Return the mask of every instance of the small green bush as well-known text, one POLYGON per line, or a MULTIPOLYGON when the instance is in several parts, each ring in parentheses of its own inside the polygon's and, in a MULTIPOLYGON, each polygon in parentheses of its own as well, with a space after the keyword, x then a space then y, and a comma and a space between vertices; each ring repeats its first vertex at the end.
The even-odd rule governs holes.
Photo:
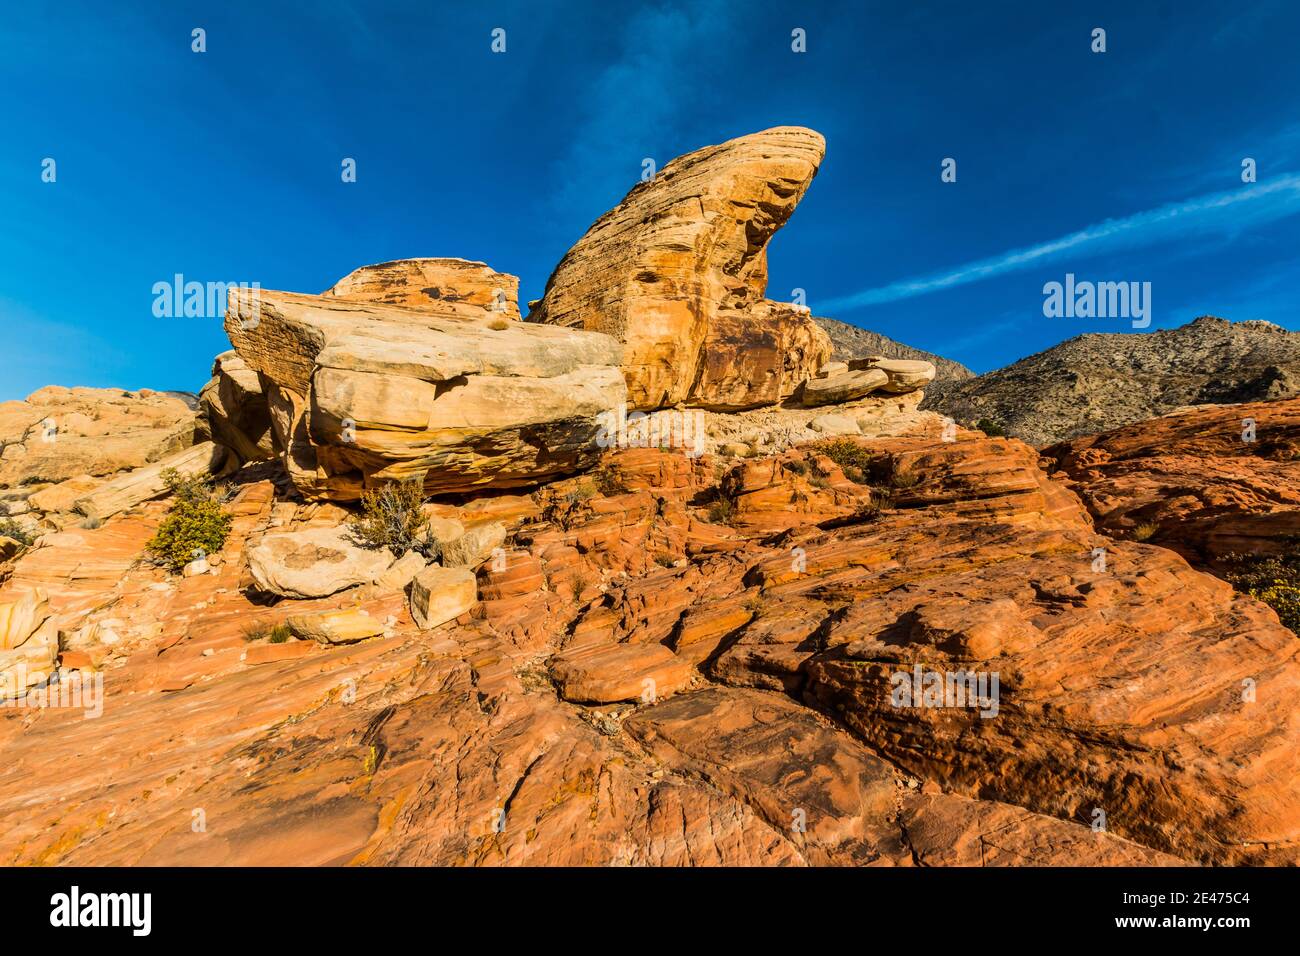
POLYGON ((1224 576, 1236 589, 1262 601, 1274 609, 1283 625, 1300 636, 1300 550, 1293 550, 1279 556, 1268 556, 1229 554, 1223 560, 1228 569, 1224 576))
POLYGON ((846 478, 855 483, 860 484, 866 483, 868 471, 877 457, 860 443, 848 437, 839 437, 819 441, 813 445, 814 450, 828 458, 841 468, 846 478))
POLYGON ((377 549, 388 548, 400 557, 413 550, 435 559, 436 542, 432 539, 422 506, 424 502, 423 483, 417 479, 400 482, 389 482, 377 488, 364 491, 361 500, 362 514, 349 521, 350 530, 363 544, 377 549))
POLYGON ((34 542, 34 537, 20 526, 11 518, 0 519, 0 536, 7 537, 17 541, 25 547, 30 547, 34 542))
POLYGON ((153 537, 146 544, 146 549, 159 563, 176 573, 194 559, 196 550, 210 555, 222 549, 234 518, 223 510, 211 485, 211 478, 205 474, 183 476, 171 468, 160 474, 176 501, 153 537))
POLYGON ((976 429, 983 432, 990 437, 1006 437, 1006 432, 1003 426, 995 420, 985 417, 978 420, 975 424, 976 429))

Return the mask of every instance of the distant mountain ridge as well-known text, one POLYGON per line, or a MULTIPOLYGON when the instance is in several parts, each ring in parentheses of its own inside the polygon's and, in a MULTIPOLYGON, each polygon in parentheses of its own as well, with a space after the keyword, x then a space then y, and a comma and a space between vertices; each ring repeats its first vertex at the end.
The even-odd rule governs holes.
POLYGON ((834 349, 831 358, 836 361, 879 355, 894 358, 929 361, 936 366, 936 382, 959 381, 973 378, 975 373, 961 364, 929 352, 900 343, 878 333, 869 331, 834 319, 814 317, 814 321, 830 336, 834 349))
POLYGON ((1085 333, 993 372, 960 381, 935 381, 927 390, 922 407, 945 414, 967 425, 987 417, 1001 425, 1011 435, 1041 446, 1159 416, 1184 406, 1246 402, 1288 398, 1300 393, 1300 334, 1258 319, 1233 323, 1220 317, 1202 316, 1179 328, 1145 333, 1085 333))

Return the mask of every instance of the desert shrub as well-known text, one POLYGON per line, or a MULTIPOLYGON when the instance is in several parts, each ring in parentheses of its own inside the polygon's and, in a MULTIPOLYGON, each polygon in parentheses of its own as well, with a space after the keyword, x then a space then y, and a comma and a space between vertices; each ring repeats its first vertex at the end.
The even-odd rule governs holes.
POLYGON ((1236 589, 1262 601, 1274 609, 1283 625, 1300 636, 1300 549, 1294 548, 1283 555, 1269 556, 1229 554, 1223 559, 1228 570, 1223 575, 1236 589))
POLYGON ((867 448, 850 438, 840 437, 818 441, 813 447, 815 451, 825 456, 839 466, 847 478, 856 483, 864 483, 866 475, 875 457, 867 448))
POLYGON ((1157 522, 1144 522, 1135 527, 1132 534, 1133 539, 1140 542, 1144 542, 1149 540, 1159 531, 1159 526, 1157 522))
POLYGON ((920 477, 918 473, 909 468, 895 466, 890 475, 889 481, 890 487, 901 490, 914 487, 920 482, 920 477))
POLYGON ((983 432, 990 437, 1006 437, 1006 432, 1003 426, 994 419, 983 417, 978 420, 975 424, 976 429, 983 432))
POLYGON ((784 470, 799 476, 805 475, 808 471, 808 466, 806 462, 798 459, 793 459, 783 463, 784 470))
POLYGON ((598 494, 596 482, 588 480, 578 482, 566 491, 558 492, 549 498, 541 513, 542 519, 553 523, 562 529, 567 531, 576 525, 583 513, 585 504, 598 494))
POLYGON ((156 561, 176 573, 195 558, 196 550, 208 555, 219 551, 225 544, 233 519, 222 507, 212 487, 210 478, 207 474, 182 475, 173 469, 165 469, 161 475, 175 501, 153 537, 146 543, 146 549, 156 561))
POLYGON ((624 494, 629 490, 622 472, 616 465, 604 463, 591 474, 595 486, 603 496, 610 496, 624 494))
POLYGON ((872 519, 877 517, 884 511, 890 509, 893 505, 893 495, 889 489, 872 486, 870 499, 860 508, 857 514, 861 519, 872 519))
POLYGON ((597 495, 597 486, 592 482, 580 481, 564 495, 564 501, 571 508, 575 508, 589 500, 597 495))
POLYGON ((25 547, 30 547, 34 541, 34 537, 26 531, 11 518, 0 519, 0 536, 7 537, 17 541, 25 547))
POLYGON ((244 640, 253 641, 265 640, 270 643, 275 644, 285 643, 291 638, 292 633, 289 627, 283 623, 278 623, 268 626, 264 624, 247 626, 243 631, 244 640))
POLYGON ((673 568, 676 559, 672 554, 661 550, 654 555, 655 562, 660 566, 666 568, 673 568))
POLYGON ((436 544, 431 536, 427 518, 422 507, 424 502, 423 483, 418 478, 401 482, 388 482, 379 487, 364 491, 361 498, 361 514, 352 518, 349 523, 350 531, 362 543, 375 549, 388 548, 400 557, 413 550, 430 557, 435 557, 436 544))
POLYGON ((735 516, 735 507, 734 502, 723 494, 719 493, 708 507, 708 520, 717 524, 729 524, 735 516))

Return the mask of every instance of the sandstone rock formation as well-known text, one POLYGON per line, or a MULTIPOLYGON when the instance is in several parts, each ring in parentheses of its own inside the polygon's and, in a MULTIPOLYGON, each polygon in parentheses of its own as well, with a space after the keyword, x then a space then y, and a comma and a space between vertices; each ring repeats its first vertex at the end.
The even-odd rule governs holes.
POLYGON ((1292 397, 1300 391, 1300 334, 1263 321, 1233 322, 1205 315, 1179 328, 1143 333, 1092 333, 1081 335, 994 372, 963 381, 936 381, 927 391, 924 407, 968 424, 987 417, 1004 427, 1009 434, 1039 446, 1140 422, 1189 405, 1265 401, 1292 397))
POLYGON ((0 402, 0 487, 32 486, 41 483, 55 483, 79 476, 103 476, 142 466, 194 444, 195 418, 192 405, 178 395, 163 392, 47 386, 29 395, 25 401, 0 402))
POLYGON ((100 520, 110 517, 141 503, 161 496, 167 489, 164 473, 170 470, 184 476, 197 475, 222 476, 230 465, 225 449, 211 442, 202 442, 168 456, 153 464, 136 469, 95 486, 89 492, 74 500, 73 507, 88 518, 100 520))
POLYGON ((0 602, 0 701, 11 700, 25 692, 28 688, 46 682, 54 672, 54 664, 58 651, 57 631, 52 620, 46 593, 37 587, 0 602))
POLYGON ((266 460, 276 455, 275 441, 267 398, 260 376, 243 361, 233 349, 217 356, 212 367, 212 377, 199 396, 201 411, 211 439, 231 451, 242 462, 266 460))
POLYGON ((48 386, 33 393, 24 401, 0 402, 0 518, 9 517, 28 535, 35 536, 85 519, 73 510, 75 502, 112 478, 183 452, 203 438, 203 422, 196 417, 191 396, 176 393, 48 386))
POLYGON ((493 270, 484 263, 454 258, 421 258, 395 261, 359 268, 348 275, 322 294, 352 301, 409 306, 435 310, 439 315, 477 319, 496 317, 516 321, 520 319, 517 277, 493 270))
POLYGON ((0 603, 40 586, 77 667, 101 667, 110 706, 95 721, 70 708, 1 711, 0 853, 17 864, 525 864, 1158 865, 1190 860, 1294 863, 1297 645, 1265 608, 1158 548, 1096 535, 1075 496, 1040 472, 1031 448, 963 433, 954 443, 931 438, 864 440, 851 476, 818 445, 730 465, 650 448, 612 454, 595 495, 590 476, 554 482, 536 496, 438 507, 470 528, 488 518, 508 523, 507 561, 485 563, 476 576, 482 600, 437 631, 421 631, 398 593, 363 586, 322 598, 258 605, 241 586, 250 552, 269 536, 322 526, 332 507, 279 501, 269 480, 240 485, 231 538, 211 574, 175 579, 135 559, 166 505, 149 502, 98 527, 55 534, 19 558, 0 603), (963 708, 891 707, 889 675, 917 665, 1000 671, 996 717, 963 708), (287 620, 313 640, 270 644, 249 631, 287 620), (194 833, 188 809, 198 804, 223 825, 194 833), (115 755, 109 775, 103 763, 62 758, 91 751, 115 755), (1252 704, 1237 693, 1243 674, 1259 682, 1252 704), (1106 809, 1107 833, 1089 829, 1093 807, 1106 809), (1093 548, 1108 549, 1107 571, 1095 570, 1093 548), (57 814, 30 814, 32 800, 59 807, 57 814))
POLYGON ((325 597, 348 588, 371 583, 380 578, 397 559, 388 549, 369 549, 358 544, 345 526, 314 528, 268 535, 248 553, 249 571, 257 587, 264 592, 284 597, 303 598, 325 597))
POLYGON ((600 218, 564 257, 548 281, 544 296, 529 315, 528 322, 556 324, 608 333, 624 344, 623 364, 631 407, 647 410, 679 403, 714 409, 742 409, 774 403, 789 395, 830 357, 830 341, 805 310, 763 299, 767 278, 766 244, 787 220, 815 175, 824 153, 824 139, 812 130, 781 126, 701 149, 666 164, 650 181, 637 184, 616 208, 600 218))
POLYGON ((930 362, 936 369, 935 382, 961 381, 975 377, 975 373, 962 364, 932 353, 897 342, 885 336, 842 321, 817 316, 813 320, 829 335, 833 348, 831 360, 847 364, 851 360, 867 358, 873 356, 885 356, 890 358, 930 362))
POLYGON ((474 319, 427 309, 353 302, 345 298, 262 291, 232 294, 225 327, 242 361, 259 375, 267 397, 274 440, 293 484, 307 497, 344 501, 358 499, 363 487, 389 480, 422 479, 429 494, 522 486, 581 469, 597 457, 595 416, 618 406, 625 398, 617 343, 606 336, 490 318, 474 319))
POLYGON ((1195 564, 1218 570, 1227 555, 1275 555, 1294 550, 1300 535, 1300 398, 1282 401, 1196 407, 1096 435, 1077 438, 1042 450, 1044 463, 1081 496, 1101 531, 1128 538, 1140 532, 1149 542, 1173 549, 1195 564))
POLYGON ((413 578, 410 589, 410 608, 413 619, 420 628, 426 630, 435 628, 454 620, 471 609, 477 600, 477 584, 473 573, 465 568, 431 566, 426 568, 413 578))
MULTIPOLYGON (((698 151, 671 163, 595 224, 559 265, 529 322, 519 322, 515 278, 463 259, 408 259, 357 269, 322 295, 235 290, 225 320, 234 351, 219 355, 195 414, 148 429, 144 458, 81 458, 20 488, 0 486, 0 504, 43 533, 0 540, 0 857, 13 865, 779 865, 914 866, 1300 864, 1300 644, 1270 607, 1202 570, 1226 550, 1292 547, 1300 526, 1300 400, 1194 409, 1044 450, 963 429, 921 406, 923 387, 964 388, 941 360, 888 347, 830 356, 828 336, 805 311, 765 300, 767 242, 793 211, 822 158, 819 135, 783 127, 698 151), (141 557, 170 507, 163 470, 222 475, 231 532, 222 547, 177 575, 141 557), (409 477, 423 484, 428 535, 402 557, 356 539, 348 506, 366 487, 409 477), (607 417, 630 404, 652 410, 613 439, 607 417), (195 805, 220 825, 191 829, 195 805)), ((87 396, 46 391, 0 408, 1 469, 28 459, 35 411, 87 396)), ((1192 337, 1208 350, 1223 329, 1202 319, 1192 337)), ((1252 326, 1228 330, 1277 341, 1278 332, 1252 326)), ((94 417, 68 429, 90 442, 94 417)))

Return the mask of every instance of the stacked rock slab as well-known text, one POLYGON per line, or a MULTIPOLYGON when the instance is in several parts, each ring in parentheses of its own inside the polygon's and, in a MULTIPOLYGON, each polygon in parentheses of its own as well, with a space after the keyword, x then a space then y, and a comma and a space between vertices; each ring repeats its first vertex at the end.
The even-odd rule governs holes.
POLYGON ((443 314, 479 319, 484 312, 493 312, 508 320, 518 321, 520 317, 518 302, 518 277, 490 269, 485 263, 455 258, 417 258, 388 262, 359 268, 343 278, 323 294, 359 302, 370 302, 435 309, 443 314))
POLYGON ((928 361, 889 359, 876 356, 846 363, 829 363, 820 370, 817 376, 805 383, 800 397, 805 407, 850 402, 878 392, 890 395, 901 395, 918 391, 935 378, 936 367, 928 361))
POLYGON ((787 220, 817 172, 826 145, 818 132, 798 127, 778 127, 701 149, 670 162, 651 180, 635 186, 618 206, 598 220, 560 262, 528 321, 581 328, 607 333, 624 343, 624 369, 631 407, 646 410, 679 403, 718 410, 737 410, 771 404, 789 396, 830 357, 831 340, 805 310, 763 299, 767 281, 766 244, 787 220))
MULTIPOLYGON (((428 495, 522 486, 585 468, 599 455, 597 417, 625 401, 618 342, 604 335, 511 322, 491 306, 500 299, 443 310, 433 299, 418 308, 347 299, 335 291, 341 286, 364 287, 363 295, 374 298, 379 278, 344 280, 324 297, 253 289, 232 292, 224 326, 242 362, 259 375, 266 398, 275 445, 296 488, 309 499, 357 500, 365 487, 391 480, 422 479, 428 495)), ((391 263, 400 280, 424 281, 418 268, 411 272, 391 263)))
POLYGON ((275 446, 267 400, 260 376, 247 366, 233 349, 217 356, 213 363, 212 377, 200 393, 200 409, 213 440, 232 451, 242 461, 266 460, 275 457, 275 446))

